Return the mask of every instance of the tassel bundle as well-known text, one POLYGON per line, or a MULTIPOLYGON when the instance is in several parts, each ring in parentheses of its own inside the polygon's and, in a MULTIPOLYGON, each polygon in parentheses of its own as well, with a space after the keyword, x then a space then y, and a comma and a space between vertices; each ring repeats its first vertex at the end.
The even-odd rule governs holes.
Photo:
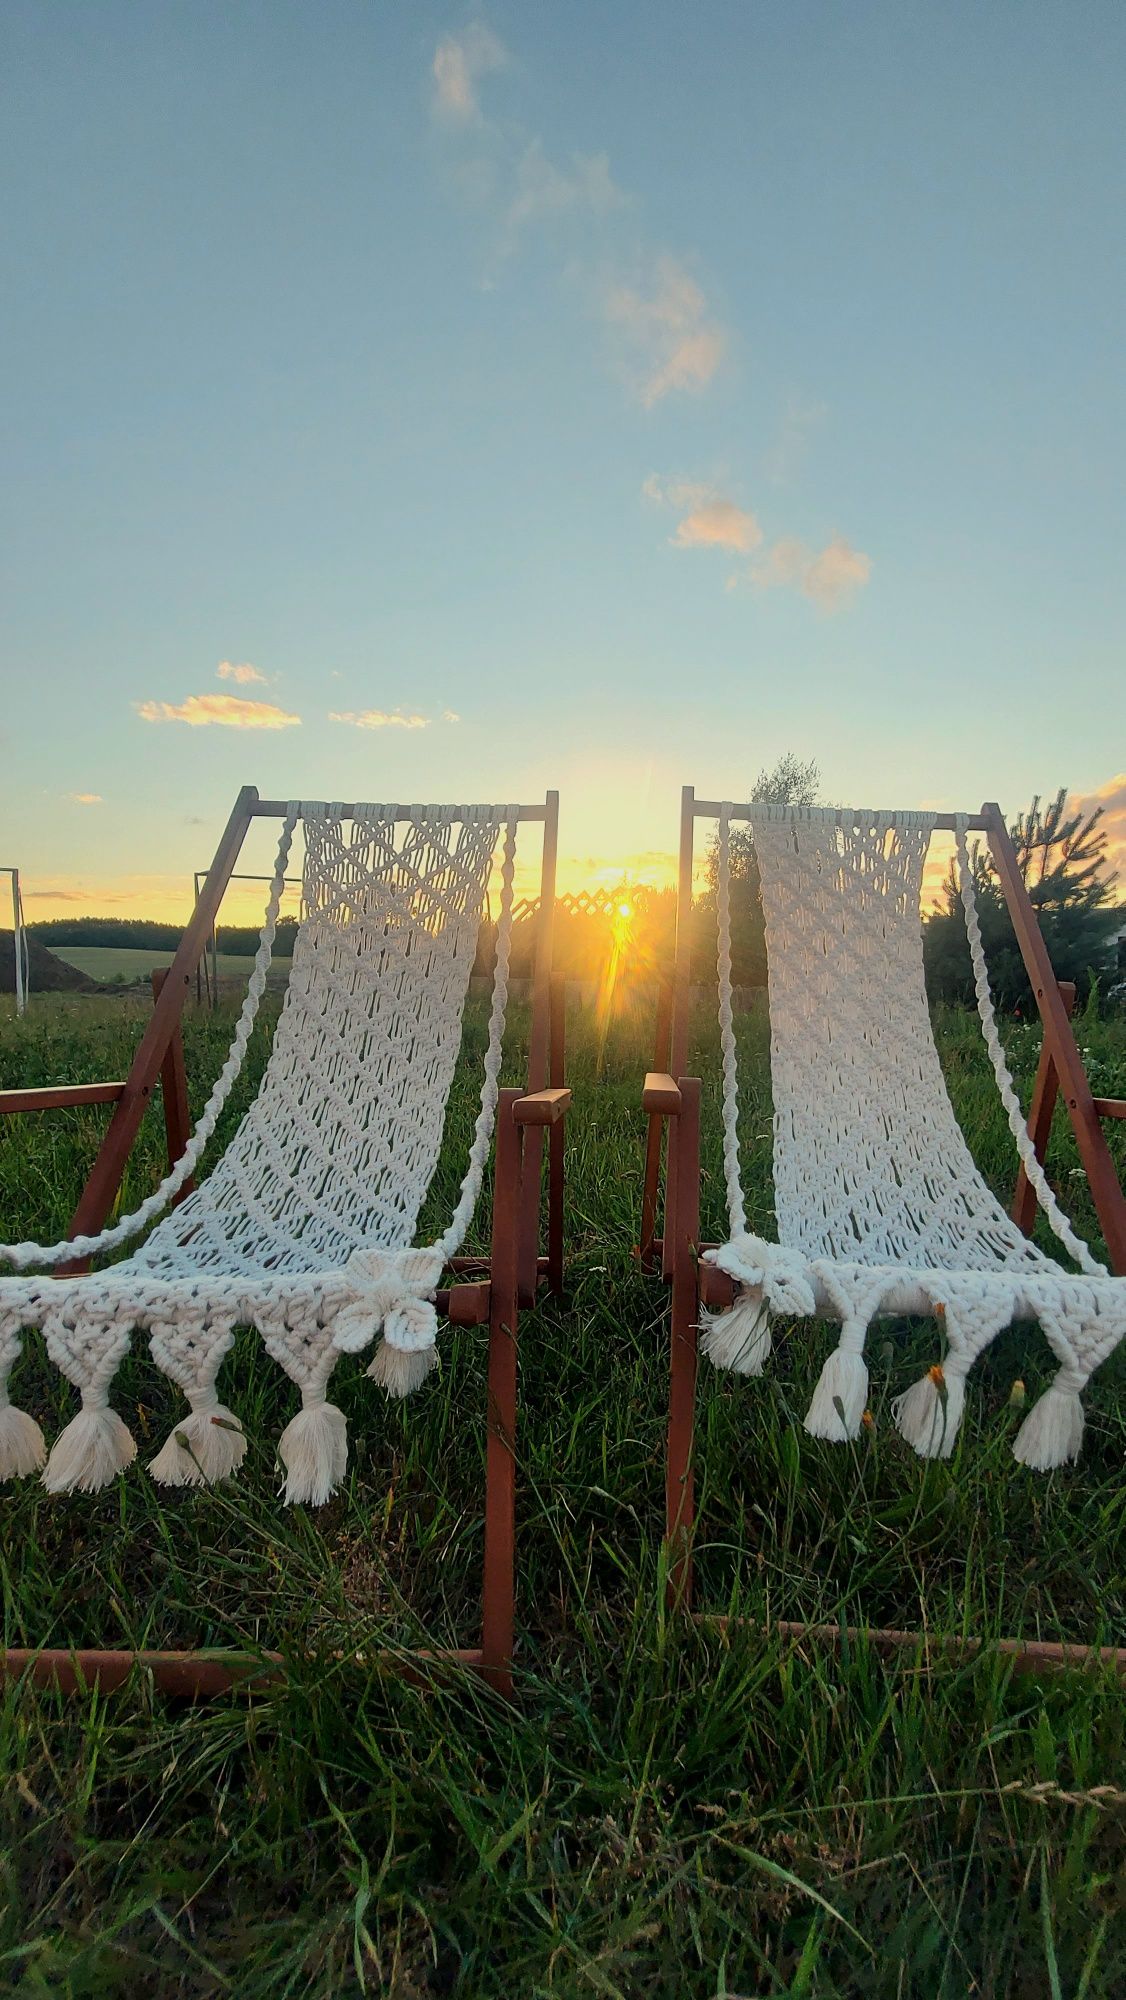
POLYGON ((948 1458, 952 1453, 965 1407, 965 1370, 955 1368, 949 1361, 946 1368, 936 1364, 906 1392, 892 1402, 893 1418, 902 1437, 923 1459, 948 1458))
POLYGON ((110 1484, 136 1458, 136 1444, 123 1421, 106 1401, 84 1401, 83 1407, 55 1441, 41 1476, 44 1487, 53 1495, 76 1491, 92 1493, 110 1484))
POLYGON ((347 1440, 346 1419, 338 1408, 324 1400, 322 1389, 317 1400, 310 1399, 316 1392, 303 1391, 303 1407, 286 1427, 278 1444, 278 1453, 287 1475, 284 1490, 284 1503, 322 1505, 344 1480, 347 1464, 347 1440))
POLYGON ((715 1314, 705 1311, 700 1322, 700 1350, 715 1367, 747 1376, 761 1376, 771 1352, 772 1344, 769 1312, 764 1299, 745 1289, 727 1311, 715 1314))
POLYGON ((844 1324, 840 1343, 824 1364, 805 1419, 805 1429, 811 1436, 834 1442, 851 1441, 859 1436, 868 1397, 868 1372, 863 1354, 864 1326, 856 1321, 844 1324))
POLYGON ((372 1361, 367 1370, 367 1375, 390 1395, 401 1399, 418 1389, 433 1369, 438 1366, 438 1353, 434 1344, 408 1350, 392 1345, 384 1336, 379 1342, 372 1361))
POLYGON ((0 1481, 27 1476, 41 1468, 47 1455, 42 1430, 32 1417, 9 1402, 5 1390, 0 1389, 0 1481))
POLYGON ((148 1469, 155 1481, 170 1487, 193 1487, 216 1484, 232 1476, 242 1463, 248 1446, 245 1434, 230 1410, 220 1403, 212 1390, 188 1396, 193 1406, 189 1415, 173 1430, 157 1455, 150 1461, 148 1469))
POLYGON ((1032 1469, 1042 1471, 1055 1469, 1079 1456, 1084 1432, 1084 1414, 1079 1390, 1083 1383, 1077 1371, 1071 1368, 1063 1368, 1039 1398, 1023 1422, 1012 1447, 1016 1460, 1032 1469))

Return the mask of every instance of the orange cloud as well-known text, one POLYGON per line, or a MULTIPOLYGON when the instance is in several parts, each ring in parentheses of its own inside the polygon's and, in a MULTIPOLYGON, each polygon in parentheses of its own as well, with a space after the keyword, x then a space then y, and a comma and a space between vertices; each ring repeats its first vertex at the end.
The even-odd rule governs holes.
POLYGON ((1090 794, 1078 793, 1071 794, 1071 804, 1087 814, 1101 808, 1100 828, 1107 836, 1107 862, 1121 884, 1126 882, 1126 771, 1112 778, 1102 787, 1090 794))
POLYGON ((753 514, 730 501, 718 498, 703 503, 679 522, 672 540, 674 545, 682 548, 711 546, 741 552, 752 552, 763 540, 762 530, 753 514))
POLYGON ((104 803, 102 795, 91 792, 74 792, 68 795, 71 802, 83 806, 95 806, 104 803))
POLYGON ((229 680, 239 684, 267 684, 267 676, 249 663, 233 663, 229 661, 221 661, 217 669, 217 677, 223 680, 229 680))
POLYGON ((751 580, 760 589, 794 587, 825 611, 841 609, 855 591, 868 583, 872 569, 871 559, 840 536, 836 536, 817 554, 798 538, 789 537, 778 539, 751 568, 751 580))
POLYGON ((726 334, 716 321, 708 321, 706 300, 699 286, 676 260, 667 255, 657 258, 650 285, 643 291, 623 284, 612 288, 604 304, 609 323, 620 330, 632 354, 635 388, 644 406, 650 408, 674 390, 699 392, 711 382, 726 352, 726 334))
POLYGON ((476 119, 480 114, 476 86, 482 77, 504 67, 509 60, 507 51, 499 40, 483 23, 474 22, 460 35, 449 35, 440 42, 433 58, 434 110, 443 117, 462 122, 476 119))
POLYGON ((180 704, 151 700, 135 704, 137 712, 148 723, 179 722, 195 727, 215 725, 234 728, 276 730, 300 725, 301 718, 274 705, 229 695, 209 693, 189 696, 180 704))
POLYGON ((399 728, 411 730, 422 729, 429 726, 429 719, 415 713, 389 712, 374 709, 357 712, 330 712, 328 720, 366 730, 388 728, 399 728))

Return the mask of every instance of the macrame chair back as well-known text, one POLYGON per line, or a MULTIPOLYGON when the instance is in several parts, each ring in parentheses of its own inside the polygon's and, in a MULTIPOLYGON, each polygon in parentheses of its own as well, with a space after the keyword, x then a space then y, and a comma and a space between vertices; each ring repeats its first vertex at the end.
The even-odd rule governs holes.
POLYGON ((1126 1330, 1126 1284, 1107 1278, 1061 1213, 1026 1134, 992 1013, 963 832, 958 835, 959 862, 983 1027, 1013 1133, 1048 1221, 1085 1274, 1076 1280, 1029 1242, 983 1181, 957 1122, 942 1073, 925 993, 920 895, 933 815, 905 812, 852 813, 751 804, 750 819, 760 872, 766 933, 774 1122, 773 1166, 778 1243, 767 1243, 746 1231, 739 1172, 737 1059, 731 1007, 729 807, 721 808, 718 855, 719 972, 725 1164, 731 1238, 712 1258, 744 1287, 733 1311, 707 1320, 703 1349, 717 1365, 759 1374, 770 1350, 769 1313, 833 1317, 842 1322, 841 1342, 824 1369, 806 1421, 813 1434, 837 1439, 856 1435, 866 1410, 868 1377, 862 1354, 867 1326, 876 1313, 934 1313, 946 1329, 947 1361, 899 1401, 899 1428, 927 1456, 951 1451, 956 1433, 966 1372, 989 1341, 1016 1318, 1038 1318, 1062 1364, 1047 1411, 1032 1411, 1016 1443, 1018 1457, 1045 1465, 1075 1454, 1083 1425, 1077 1390, 1126 1330))
POLYGON ((136 1330, 146 1330, 157 1365, 182 1388, 192 1409, 149 1468, 166 1484, 195 1484, 223 1477, 237 1467, 247 1447, 240 1425, 218 1398, 215 1378, 238 1325, 253 1324, 268 1351, 302 1391, 302 1407, 279 1441, 288 1501, 325 1499, 342 1478, 346 1461, 344 1417, 325 1398, 337 1355, 379 1342, 369 1373, 394 1395, 416 1389, 436 1363, 434 1292, 444 1265, 460 1248, 480 1194, 495 1118, 507 997, 518 807, 390 807, 293 805, 286 812, 255 966, 227 1059, 181 1160, 140 1208, 95 1235, 52 1245, 3 1245, 0 1255, 21 1268, 114 1249, 142 1231, 181 1188, 201 1156, 241 1067, 267 975, 292 833, 299 817, 306 827, 302 911, 287 991, 260 1090, 214 1169, 127 1261, 64 1284, 40 1277, 0 1279, 0 1476, 29 1472, 45 1455, 39 1427, 8 1403, 6 1385, 23 1327, 42 1327, 51 1359, 82 1394, 82 1409, 53 1446, 43 1476, 50 1491, 96 1490, 132 1460, 136 1445, 108 1401, 113 1376, 136 1330), (422 1205, 437 1167, 470 975, 499 848, 501 882, 493 990, 478 1116, 459 1196, 446 1230, 430 1245, 412 1247, 422 1205))
POLYGON ((329 806, 306 806, 302 814, 305 838, 302 912, 286 994, 261 1085, 232 1142, 205 1183, 165 1219, 138 1254, 139 1265, 165 1276, 212 1271, 265 1275, 338 1269, 360 1245, 398 1250, 411 1244, 440 1153, 447 1100, 461 1041, 463 1013, 501 821, 495 808, 467 809, 460 819, 423 811, 403 823, 374 805, 343 821, 329 806))

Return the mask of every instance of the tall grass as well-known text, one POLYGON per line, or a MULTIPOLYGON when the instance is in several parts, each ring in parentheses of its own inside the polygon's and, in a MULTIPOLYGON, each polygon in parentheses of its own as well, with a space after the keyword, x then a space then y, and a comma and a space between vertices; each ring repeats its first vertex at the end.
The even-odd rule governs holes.
MULTIPOLYGON (((774 1617, 1126 1642, 1121 1358, 1091 1388, 1084 1459, 1045 1480, 1011 1460, 1013 1379, 1037 1394, 1052 1365, 1039 1336, 1008 1335, 972 1373, 964 1431, 950 1465, 922 1465, 890 1429, 886 1404, 935 1354, 933 1329, 904 1326, 872 1344, 874 1431, 853 1449, 815 1443, 799 1426, 830 1332, 784 1331, 768 1379, 748 1384, 704 1372, 699 1402, 699 1601, 752 1621, 723 1635, 665 1618, 659 1571, 667 1299, 635 1264, 648 1020, 617 1022, 597 1073, 594 1034, 572 1017, 567 1293, 521 1321, 519 1704, 511 1711, 461 1674, 418 1688, 338 1656, 389 1645, 473 1643, 481 1546, 484 1334, 444 1335, 442 1371, 415 1400, 389 1407, 352 1361, 333 1380, 350 1425, 351 1465, 343 1493, 317 1512, 281 1508, 272 1448, 296 1395, 248 1335, 225 1365, 223 1385, 253 1439, 243 1477, 216 1493, 160 1495, 138 1470, 95 1499, 48 1500, 31 1481, 4 1496, 0 1575, 8 1644, 264 1644, 287 1655, 288 1677, 271 1695, 190 1708, 160 1698, 142 1676, 108 1700, 9 1689, 0 1696, 0 1988, 24 1995, 459 1995, 1111 1995, 1125 1986, 1122 1692, 1101 1673, 1017 1680, 995 1653, 967 1663, 793 1646, 752 1629, 774 1617)), ((145 1017, 143 1006, 57 999, 0 1026, 0 1074, 7 1085, 123 1073, 145 1017)), ((43 1237, 62 1232, 106 1114, 78 1110, 11 1121, 0 1138, 0 1211, 7 1231, 43 1237)), ((981 1168, 1007 1194, 1013 1156, 974 1023, 954 1012, 937 1023, 952 1095, 981 1168)), ((745 1181, 754 1225, 772 1225, 765 1022, 743 1020, 745 1181)), ((447 1216, 468 1144, 485 1023, 473 1009, 424 1234, 447 1216)), ((183 1408, 141 1352, 123 1369, 114 1399, 148 1452, 183 1408)), ((702 1016, 691 1058, 707 1083, 704 1228, 721 1231, 717 1045, 702 1016)), ((17 1375, 18 1396, 53 1432, 74 1401, 32 1342, 17 1375)), ((1126 1094, 1126 1030, 1092 1020, 1081 1027, 1101 1094, 1126 1094)), ((186 1041, 193 1104, 201 1104, 231 1024, 192 1019, 186 1041)), ((1069 1135, 1060 1120, 1048 1166, 1077 1224, 1098 1241, 1069 1135)), ((160 1175, 162 1132, 151 1113, 123 1195, 131 1206, 160 1175)), ((1009 1048, 1027 1098, 1038 1036, 1017 1026, 1009 1048)), ((263 1034, 217 1143, 227 1136, 261 1073, 263 1034)), ((513 1019, 505 1078, 520 1079, 527 1021, 513 1019)))

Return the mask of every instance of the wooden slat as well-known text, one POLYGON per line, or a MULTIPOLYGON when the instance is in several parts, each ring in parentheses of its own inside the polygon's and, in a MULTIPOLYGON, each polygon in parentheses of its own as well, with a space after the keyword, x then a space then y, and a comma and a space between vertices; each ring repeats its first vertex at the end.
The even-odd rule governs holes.
POLYGON ((16 1115, 27 1112, 79 1106, 115 1103, 122 1098, 126 1088, 125 1081, 107 1081, 7 1090, 0 1092, 0 1115, 16 1115))
POLYGON ((893 1655, 906 1651, 964 1659, 994 1652, 1012 1660, 1015 1672, 1082 1670, 1105 1668, 1126 1677, 1126 1648, 1008 1637, 988 1640, 972 1635, 851 1626, 847 1627, 780 1620, 761 1626, 754 1621, 719 1614, 699 1613, 693 1615, 695 1623, 722 1631, 749 1631, 767 1638, 775 1634, 799 1643, 809 1642, 838 1650, 844 1645, 867 1645, 882 1654, 893 1655))
POLYGON ((1126 1118, 1126 1099, 1115 1099, 1096 1097, 1093 1102, 1096 1113, 1100 1119, 1117 1120, 1126 1118))

